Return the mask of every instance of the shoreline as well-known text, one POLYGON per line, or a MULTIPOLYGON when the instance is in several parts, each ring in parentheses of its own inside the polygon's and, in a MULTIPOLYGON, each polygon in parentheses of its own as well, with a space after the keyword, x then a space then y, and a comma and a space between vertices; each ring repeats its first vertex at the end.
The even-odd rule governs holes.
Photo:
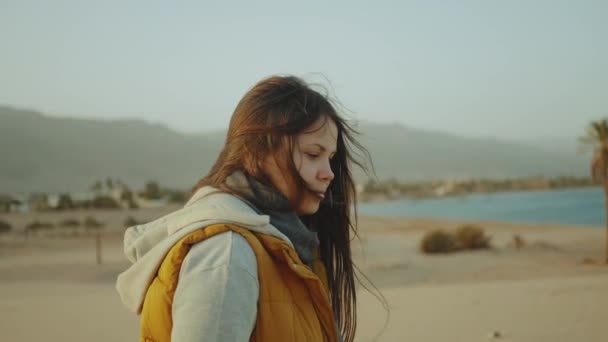
POLYGON ((586 190, 596 188, 601 189, 601 185, 588 185, 586 186, 558 187, 554 188, 541 188, 519 189, 488 191, 466 192, 465 193, 437 195, 419 196, 397 195, 393 196, 386 194, 367 193, 369 194, 361 193, 357 194, 358 198, 360 198, 360 204, 375 203, 381 203, 406 200, 417 201, 456 198, 464 198, 479 195, 491 195, 517 193, 533 193, 550 192, 586 190))

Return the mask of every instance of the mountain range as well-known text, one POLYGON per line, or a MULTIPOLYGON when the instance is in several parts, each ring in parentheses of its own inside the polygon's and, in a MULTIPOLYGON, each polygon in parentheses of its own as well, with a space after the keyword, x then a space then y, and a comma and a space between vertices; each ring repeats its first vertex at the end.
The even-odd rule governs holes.
MULTIPOLYGON (((165 187, 188 189, 209 170, 224 143, 225 131, 195 134, 180 133, 166 126, 138 120, 100 120, 65 118, 45 115, 35 111, 0 105, 0 192, 45 192, 86 191, 97 179, 116 178, 137 189, 149 180, 155 180, 165 187)), ((360 121, 356 128, 362 133, 360 140, 370 152, 377 177, 381 179, 393 178, 403 181, 455 178, 508 178, 538 176, 587 176, 589 156, 580 156, 575 153, 576 141, 563 140, 552 148, 540 143, 503 141, 490 138, 474 138, 412 128, 397 124, 378 124, 360 121)), ((367 181, 366 175, 359 171, 354 173, 359 182, 367 181)))

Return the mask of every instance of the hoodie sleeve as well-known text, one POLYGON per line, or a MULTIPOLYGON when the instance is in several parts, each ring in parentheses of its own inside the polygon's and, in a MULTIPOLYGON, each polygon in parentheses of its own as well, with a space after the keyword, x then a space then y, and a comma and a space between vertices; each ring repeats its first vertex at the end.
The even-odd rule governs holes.
POLYGON ((256 258, 247 241, 237 233, 229 231, 212 237, 193 246, 185 258, 181 269, 172 307, 173 325, 171 340, 178 342, 219 341, 248 341, 256 323, 259 288, 256 258))

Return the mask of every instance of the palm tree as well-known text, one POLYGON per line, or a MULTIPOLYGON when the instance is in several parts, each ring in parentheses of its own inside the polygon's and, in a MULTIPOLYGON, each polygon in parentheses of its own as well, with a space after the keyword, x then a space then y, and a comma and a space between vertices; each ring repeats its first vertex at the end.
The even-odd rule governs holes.
POLYGON ((591 164, 591 176, 594 182, 601 184, 604 190, 606 218, 606 251, 605 262, 608 263, 608 119, 603 119, 598 121, 592 121, 586 130, 586 134, 579 139, 582 144, 593 149, 593 156, 591 164))

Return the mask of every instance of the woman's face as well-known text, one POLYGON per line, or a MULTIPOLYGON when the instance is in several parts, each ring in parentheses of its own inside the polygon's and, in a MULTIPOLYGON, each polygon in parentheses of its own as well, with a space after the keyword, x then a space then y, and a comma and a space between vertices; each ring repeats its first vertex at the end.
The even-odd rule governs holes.
MULTIPOLYGON (((338 131, 336 125, 333 120, 322 117, 294 138, 295 142, 292 156, 295 166, 309 191, 304 191, 302 198, 295 208, 298 215, 307 215, 314 214, 319 208, 320 203, 326 195, 327 190, 334 176, 330 166, 330 162, 336 152, 338 131)), ((288 175, 284 175, 274 156, 268 156, 263 163, 263 170, 269 177, 275 187, 293 203, 297 195, 295 186, 288 175)))

